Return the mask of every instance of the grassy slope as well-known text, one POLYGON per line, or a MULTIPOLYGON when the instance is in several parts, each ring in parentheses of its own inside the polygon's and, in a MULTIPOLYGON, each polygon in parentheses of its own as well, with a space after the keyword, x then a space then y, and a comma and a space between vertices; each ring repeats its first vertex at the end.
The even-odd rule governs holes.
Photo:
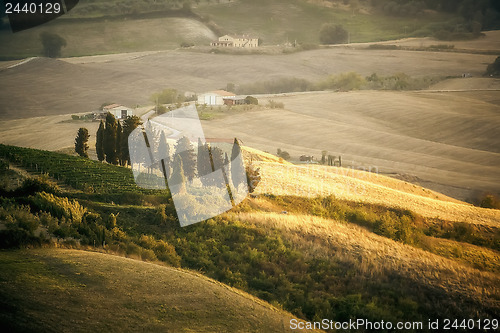
MULTIPOLYGON (((328 22, 343 24, 351 33, 351 42, 361 42, 386 40, 405 37, 405 29, 409 31, 417 30, 428 23, 443 21, 450 17, 438 14, 411 19, 381 16, 377 14, 356 14, 340 9, 327 8, 302 1, 275 0, 271 2, 255 1, 233 1, 228 3, 212 4, 201 3, 194 11, 198 15, 208 17, 226 33, 251 33, 260 37, 269 45, 296 40, 302 43, 318 43, 320 26, 328 22)), ((38 55, 40 51, 39 32, 48 31, 57 33, 67 40, 68 44, 63 50, 63 56, 75 56, 140 51, 176 49, 184 41, 207 46, 216 36, 205 24, 195 19, 177 18, 161 18, 133 19, 129 17, 118 19, 97 19, 90 21, 73 17, 72 21, 62 18, 32 29, 14 34, 6 31, 0 31, 0 58, 19 58, 38 55)), ((103 8, 101 15, 109 15, 109 9, 103 8)), ((139 13, 148 9, 139 7, 139 13)))
MULTIPOLYGON (((498 112, 498 91, 442 92, 424 92, 353 91, 277 97, 271 99, 284 103, 285 109, 266 110, 240 114, 204 122, 206 136, 213 136, 216 132, 219 136, 230 137, 236 135, 249 145, 274 153, 277 148, 288 151, 295 159, 303 154, 312 155, 319 159, 323 149, 334 155, 341 155, 345 166, 372 168, 388 174, 406 174, 420 178, 409 181, 416 182, 421 180, 423 185, 463 200, 471 198, 474 190, 499 192, 498 168, 500 157, 497 129, 499 125, 498 112)), ((468 84, 478 86, 476 78, 460 81, 465 88, 468 84)), ((453 89, 454 83, 443 82, 443 89, 448 84, 453 89)), ((491 79, 488 84, 493 84, 498 80, 491 79)), ((267 102, 261 99, 262 105, 267 102)))
POLYGON ((488 63, 494 62, 495 56, 432 52, 420 52, 333 48, 292 54, 268 55, 259 56, 257 62, 255 56, 223 55, 176 51, 124 57, 120 55, 112 56, 73 58, 65 61, 39 58, 17 67, 0 71, 0 111, 7 119, 70 113, 89 112, 96 109, 104 102, 112 101, 133 107, 137 104, 151 103, 148 98, 154 93, 169 87, 184 91, 193 91, 199 93, 223 87, 229 82, 241 84, 270 80, 282 77, 294 77, 317 81, 325 79, 327 75, 355 71, 366 77, 374 72, 380 75, 391 75, 398 72, 404 72, 412 76, 428 75, 437 76, 454 76, 466 71, 474 75, 482 75, 488 63), (30 98, 26 98, 26 91, 30 91, 30 98))
POLYGON ((49 249, 18 251, 0 251, 0 262, 2 269, 0 273, 0 325, 16 330, 69 331, 73 332, 106 331, 223 332, 283 332, 292 316, 256 298, 195 273, 105 254, 72 250, 49 249))
POLYGON ((261 169, 263 180, 256 192, 261 193, 267 193, 271 192, 277 195, 294 195, 310 197, 318 196, 333 195, 341 199, 366 202, 408 209, 429 218, 436 218, 478 224, 491 225, 496 227, 500 226, 500 211, 475 207, 465 203, 452 202, 423 189, 411 190, 412 185, 406 187, 411 191, 405 191, 403 186, 396 190, 389 184, 394 183, 394 179, 388 179, 389 186, 384 186, 383 177, 373 174, 367 174, 361 179, 331 172, 322 167, 285 166, 274 163, 256 163, 261 169), (371 183, 371 179, 377 180, 371 183))
MULTIPOLYGON (((382 237, 345 221, 314 216, 315 212, 300 203, 301 197, 292 199, 289 205, 285 205, 286 198, 268 199, 264 196, 246 202, 220 219, 213 220, 181 230, 173 239, 169 239, 186 261, 205 271, 211 272, 209 258, 213 255, 217 265, 229 268, 230 277, 224 276, 229 282, 245 285, 241 279, 246 277, 247 272, 241 273, 239 264, 230 259, 250 246, 251 261, 271 253, 272 244, 247 243, 236 236, 241 235, 244 239, 250 235, 242 233, 251 224, 259 235, 279 235, 297 251, 293 258, 300 254, 313 263, 320 259, 329 265, 327 271, 306 272, 318 282, 335 281, 328 290, 307 296, 313 298, 314 311, 320 311, 319 299, 329 299, 334 305, 349 299, 357 293, 369 304, 362 307, 362 311, 369 309, 370 316, 380 319, 389 314, 384 298, 388 295, 392 303, 395 297, 402 304, 397 315, 408 319, 423 313, 441 316, 452 313, 466 315, 472 314, 471 309, 480 309, 480 316, 498 314, 498 254, 495 250, 450 240, 430 241, 427 246, 441 248, 427 251, 382 237), (438 301, 447 305, 442 309, 436 309, 433 304, 438 301), (205 261, 197 262, 195 258, 203 253, 205 261), (194 241, 194 248, 190 251, 185 245, 194 241), (229 230, 238 230, 236 234, 224 235, 229 230), (289 214, 279 214, 283 209, 289 210, 289 214), (217 245, 220 241, 224 244, 220 250, 217 245)), ((126 233, 163 235, 166 231, 164 226, 154 224, 150 211, 144 221, 136 217, 145 214, 145 208, 84 201, 91 207, 106 216, 110 213, 120 212, 120 226, 126 233)), ((418 200, 430 200, 444 204, 445 209, 456 209, 446 204, 456 204, 444 197, 430 199, 425 191, 417 191, 406 184, 396 185, 397 181, 391 180, 388 186, 399 190, 387 189, 383 196, 386 200, 385 205, 402 193, 408 192, 418 200)), ((269 275, 263 287, 265 291, 279 275, 275 270, 279 267, 287 277, 287 272, 302 269, 301 265, 292 265, 280 255, 277 260, 261 266, 269 275)), ((303 187, 317 184, 315 179, 304 177, 295 177, 298 185, 303 187)), ((344 182, 347 186, 355 186, 357 179, 344 176, 336 179, 330 183, 344 182)), ((264 154, 262 158, 270 166, 279 169, 280 165, 272 156, 264 154)), ((294 297, 301 294, 304 280, 293 285, 294 297)), ((368 200, 373 193, 358 194, 358 200, 368 200)), ((374 187, 383 187, 384 177, 375 180, 374 187)), ((78 162, 78 158, 67 158, 67 165, 78 162)), ((256 161, 260 155, 257 150, 250 150, 256 161)), ((344 311, 351 311, 346 303, 339 308, 344 311)), ((498 221, 492 219, 489 225, 498 227, 498 221)), ((478 216, 488 210, 476 209, 478 216)), ((269 177, 269 173, 264 173, 264 183, 269 177)), ((292 282, 298 275, 290 275, 292 282)), ((262 294, 270 297, 269 292, 262 294)), ((318 268, 324 269, 321 263, 318 268)))
POLYGON ((353 13, 352 11, 335 8, 329 8, 299 0, 284 0, 264 1, 242 0, 216 6, 201 5, 195 10, 203 15, 207 15, 227 33, 252 34, 261 37, 266 45, 281 44, 287 41, 292 42, 296 40, 300 43, 319 43, 319 34, 322 24, 331 22, 343 25, 350 33, 351 42, 366 42, 401 38, 405 37, 405 27, 408 32, 416 30, 431 22, 437 22, 445 20, 450 17, 443 15, 434 15, 409 19, 379 15, 375 13, 371 14, 353 13))
POLYGON ((59 34, 67 41, 67 45, 62 51, 62 56, 77 56, 142 51, 165 50, 178 48, 183 41, 203 45, 207 44, 217 36, 202 23, 196 20, 188 18, 173 18, 165 17, 133 20, 127 19, 101 20, 92 21, 56 20, 40 26, 13 34, 7 31, 0 31, 0 58, 20 58, 39 55, 42 48, 39 38, 40 32, 47 31, 59 34))

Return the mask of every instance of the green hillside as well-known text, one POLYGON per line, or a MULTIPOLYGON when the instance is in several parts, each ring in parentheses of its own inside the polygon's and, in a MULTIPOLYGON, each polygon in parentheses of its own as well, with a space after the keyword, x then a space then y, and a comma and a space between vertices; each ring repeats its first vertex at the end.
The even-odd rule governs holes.
POLYGON ((94 331, 135 332, 139 331, 152 332, 288 332, 287 325, 292 316, 249 295, 223 285, 196 273, 100 253, 58 249, 38 249, 17 251, 0 251, 0 327, 11 332, 24 331, 51 332, 85 332, 94 331))
MULTIPOLYGON (((429 36, 438 31, 463 24, 456 13, 420 11, 414 15, 393 15, 364 1, 355 7, 334 2, 335 6, 329 7, 302 0, 251 1, 247 0, 231 1, 197 1, 191 5, 175 1, 138 2, 123 0, 82 2, 68 15, 38 27, 13 34, 6 29, 0 30, 0 59, 13 59, 40 55, 41 45, 39 38, 40 32, 47 31, 59 34, 68 42, 62 53, 62 57, 142 51, 177 49, 182 45, 206 46, 218 35, 226 33, 257 35, 267 46, 296 41, 301 44, 318 44, 320 27, 326 23, 342 24, 349 33, 350 42, 364 42, 386 40, 414 36, 429 36)), ((464 25, 465 30, 470 28, 464 25)))
MULTIPOLYGON (((497 227, 481 228, 452 221, 428 220, 410 211, 337 200, 333 197, 311 199, 268 195, 248 199, 230 212, 198 224, 180 228, 169 194, 142 191, 130 184, 131 174, 128 169, 49 152, 0 145, 2 189, 0 193, 0 248, 16 248, 47 246, 97 250, 152 262, 160 261, 171 266, 196 270, 207 276, 256 296, 303 319, 327 318, 340 321, 356 318, 392 321, 425 321, 429 318, 448 318, 452 316, 480 319, 498 316, 498 231, 497 227), (45 178, 23 178, 16 169, 20 167, 37 175, 42 167, 45 178), (109 176, 102 188, 98 175, 109 176), (77 182, 66 181, 73 177, 79 178, 77 182), (108 185, 113 191, 104 190, 108 185)), ((3 267, 11 266, 0 275, 0 281, 11 287, 4 289, 8 321, 29 323, 31 316, 42 319, 45 307, 38 302, 60 290, 64 295, 61 308, 70 303, 72 313, 85 309, 88 318, 94 318, 94 300, 86 300, 96 289, 108 296, 120 294, 115 304, 111 298, 110 308, 126 308, 122 315, 129 323, 145 317, 164 316, 159 295, 149 296, 157 287, 128 281, 118 277, 124 274, 107 260, 100 269, 93 266, 83 254, 78 254, 78 260, 69 260, 66 253, 28 250, 24 252, 2 252, 3 267), (103 280, 105 286, 118 279, 107 295, 95 282, 103 280), (125 298, 142 292, 144 286, 145 298, 130 303, 125 298), (20 286, 26 283, 28 287, 16 299, 20 286), (14 279, 19 269, 23 278, 14 279), (22 314, 22 309, 30 309, 27 316, 22 314), (34 294, 37 302, 29 303, 34 294), (43 273, 30 274, 35 269, 43 273), (123 296, 121 290, 129 290, 123 296), (19 261, 30 263, 24 266, 19 261)), ((180 311, 180 323, 190 320, 194 310, 167 305, 167 317, 180 311)), ((48 327, 62 315, 55 309, 43 320, 48 327)), ((70 321, 67 327, 78 328, 80 321, 70 321)), ((226 321, 213 323, 209 325, 226 325, 226 321)), ((160 325, 161 321, 142 325, 160 325)), ((198 289, 190 285, 191 292, 198 289)))

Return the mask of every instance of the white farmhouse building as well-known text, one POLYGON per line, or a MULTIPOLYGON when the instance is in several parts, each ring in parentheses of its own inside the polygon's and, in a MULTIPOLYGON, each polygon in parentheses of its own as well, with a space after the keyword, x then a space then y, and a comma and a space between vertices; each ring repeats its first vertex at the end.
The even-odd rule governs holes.
POLYGON ((225 35, 218 38, 220 39, 211 43, 211 46, 224 47, 247 48, 255 48, 259 46, 259 38, 251 37, 247 35, 235 36, 229 35, 225 35))
POLYGON ((108 112, 112 114, 113 114, 116 119, 124 119, 128 117, 133 115, 133 110, 129 108, 119 104, 113 104, 103 107, 103 109, 104 115, 108 112))
POLYGON ((236 97, 236 94, 222 90, 215 90, 217 91, 213 91, 198 95, 198 104, 215 105, 224 105, 225 103, 225 99, 234 98, 236 97))

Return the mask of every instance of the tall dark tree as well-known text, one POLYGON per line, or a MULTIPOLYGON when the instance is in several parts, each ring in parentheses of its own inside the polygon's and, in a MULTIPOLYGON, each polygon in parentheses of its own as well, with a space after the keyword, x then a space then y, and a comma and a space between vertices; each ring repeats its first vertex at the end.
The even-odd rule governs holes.
POLYGON ((120 121, 117 121, 116 136, 115 148, 117 160, 119 165, 124 165, 121 150, 121 144, 123 133, 122 125, 121 125, 120 121))
MULTIPOLYGON (((209 147, 207 143, 203 144, 199 138, 198 141, 197 164, 197 172, 200 177, 208 175, 214 171, 212 167, 212 163, 210 159, 209 147)), ((202 182, 206 185, 210 185, 208 178, 202 178, 202 182)))
POLYGON ((237 188, 240 184, 244 184, 246 180, 245 167, 243 163, 243 158, 241 148, 238 140, 235 137, 234 141, 231 154, 231 178, 234 186, 237 188))
POLYGON ((158 156, 160 156, 161 160, 160 162, 161 164, 162 171, 166 180, 170 177, 170 147, 167 141, 167 139, 164 132, 162 131, 160 136, 160 140, 158 146, 158 156))
POLYGON ((130 166, 130 154, 128 144, 128 138, 131 133, 141 124, 140 118, 134 115, 135 116, 130 116, 125 119, 123 123, 123 131, 121 139, 121 155, 124 166, 127 162, 130 166))
POLYGON ((96 134, 96 152, 98 160, 102 162, 105 158, 104 147, 104 131, 105 129, 103 121, 101 120, 98 130, 96 134))
POLYGON ((114 115, 108 112, 106 116, 105 122, 104 141, 104 150, 106 157, 106 161, 111 164, 118 164, 118 160, 116 152, 116 145, 117 123, 114 115))
POLYGON ((188 138, 184 136, 177 141, 175 148, 175 154, 181 157, 183 166, 184 174, 189 181, 193 180, 196 174, 196 163, 195 159, 196 159, 193 146, 188 138))
POLYGON ((500 57, 497 57, 495 61, 491 64, 488 65, 487 68, 485 75, 486 76, 496 77, 500 77, 500 57))
POLYGON ((42 52, 43 56, 52 58, 56 58, 61 56, 61 49, 66 46, 66 40, 57 34, 45 31, 40 34, 40 39, 43 47, 42 52))
POLYGON ((89 147, 88 144, 88 140, 90 136, 87 129, 85 128, 80 128, 75 139, 75 152, 79 154, 80 156, 88 158, 88 151, 89 147))
POLYGON ((172 184, 171 188, 172 194, 182 194, 186 193, 186 178, 184 174, 184 169, 182 159, 180 155, 175 155, 173 163, 172 172, 169 182, 169 184, 172 184))

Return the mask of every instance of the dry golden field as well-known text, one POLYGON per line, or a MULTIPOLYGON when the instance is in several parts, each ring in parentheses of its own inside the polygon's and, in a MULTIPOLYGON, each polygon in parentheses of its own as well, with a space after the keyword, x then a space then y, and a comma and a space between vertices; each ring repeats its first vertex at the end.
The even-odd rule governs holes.
MULTIPOLYGON (((402 72, 415 76, 457 76, 469 72, 473 77, 442 81, 426 91, 371 91, 300 93, 271 98, 285 104, 285 109, 264 109, 203 121, 207 137, 238 137, 247 145, 273 153, 279 148, 287 151, 295 158, 303 154, 320 157, 322 149, 343 158, 343 165, 357 169, 368 169, 429 188, 461 200, 467 200, 485 191, 499 192, 500 141, 498 136, 500 101, 498 97, 500 80, 479 77, 496 56, 469 53, 386 50, 368 50, 365 45, 349 45, 289 54, 263 55, 235 55, 202 53, 187 51, 159 51, 60 59, 37 58, 12 68, 12 62, 0 64, 0 142, 43 149, 58 150, 72 146, 78 127, 88 127, 91 135, 90 146, 92 151, 97 124, 81 122, 60 123, 71 115, 94 111, 104 102, 116 102, 132 107, 151 104, 150 97, 153 93, 169 87, 198 93, 224 87, 229 81, 238 84, 249 83, 283 77, 294 77, 317 81, 333 73, 355 71, 363 75, 374 73, 386 75, 402 72)), ((484 51, 485 44, 498 47, 500 32, 488 32, 485 38, 459 44, 484 51)), ((266 98, 261 98, 261 104, 266 104, 266 98)))
POLYGON ((243 84, 284 77, 295 77, 318 81, 331 74, 354 71, 364 75, 375 73, 386 75, 402 72, 412 76, 434 75, 439 76, 458 76, 465 72, 478 76, 482 75, 488 64, 493 62, 496 56, 488 55, 442 52, 426 52, 356 49, 349 47, 336 47, 289 54, 265 55, 236 55, 201 53, 181 50, 60 59, 37 58, 17 67, 8 68, 0 63, 0 98, 2 102, 0 112, 4 119, 21 118, 49 115, 87 112, 92 111, 105 102, 121 103, 132 107, 149 103, 149 98, 153 93, 169 87, 198 93, 225 87, 227 83, 243 84))
POLYGON ((5 251, 0 254, 0 261, 5 269, 0 273, 3 299, 10 304, 7 312, 0 314, 1 321, 22 330, 35 331, 41 328, 48 331, 83 332, 91 330, 109 331, 220 332, 256 332, 271 331, 276 332, 289 331, 288 323, 292 315, 246 293, 194 272, 95 252, 58 249, 33 249, 21 251, 5 251), (22 313, 12 314, 13 307, 22 309, 22 313))
POLYGON ((257 225, 262 228, 270 230, 275 228, 284 230, 286 237, 311 257, 336 258, 343 260, 351 260, 362 270, 376 279, 380 275, 384 275, 388 272, 397 272, 408 278, 424 283, 451 294, 460 294, 463 299, 476 299, 497 308, 500 306, 497 298, 499 293, 499 278, 497 274, 483 272, 419 249, 373 234, 358 226, 307 215, 287 215, 276 213, 242 213, 236 215, 238 219, 257 225))

